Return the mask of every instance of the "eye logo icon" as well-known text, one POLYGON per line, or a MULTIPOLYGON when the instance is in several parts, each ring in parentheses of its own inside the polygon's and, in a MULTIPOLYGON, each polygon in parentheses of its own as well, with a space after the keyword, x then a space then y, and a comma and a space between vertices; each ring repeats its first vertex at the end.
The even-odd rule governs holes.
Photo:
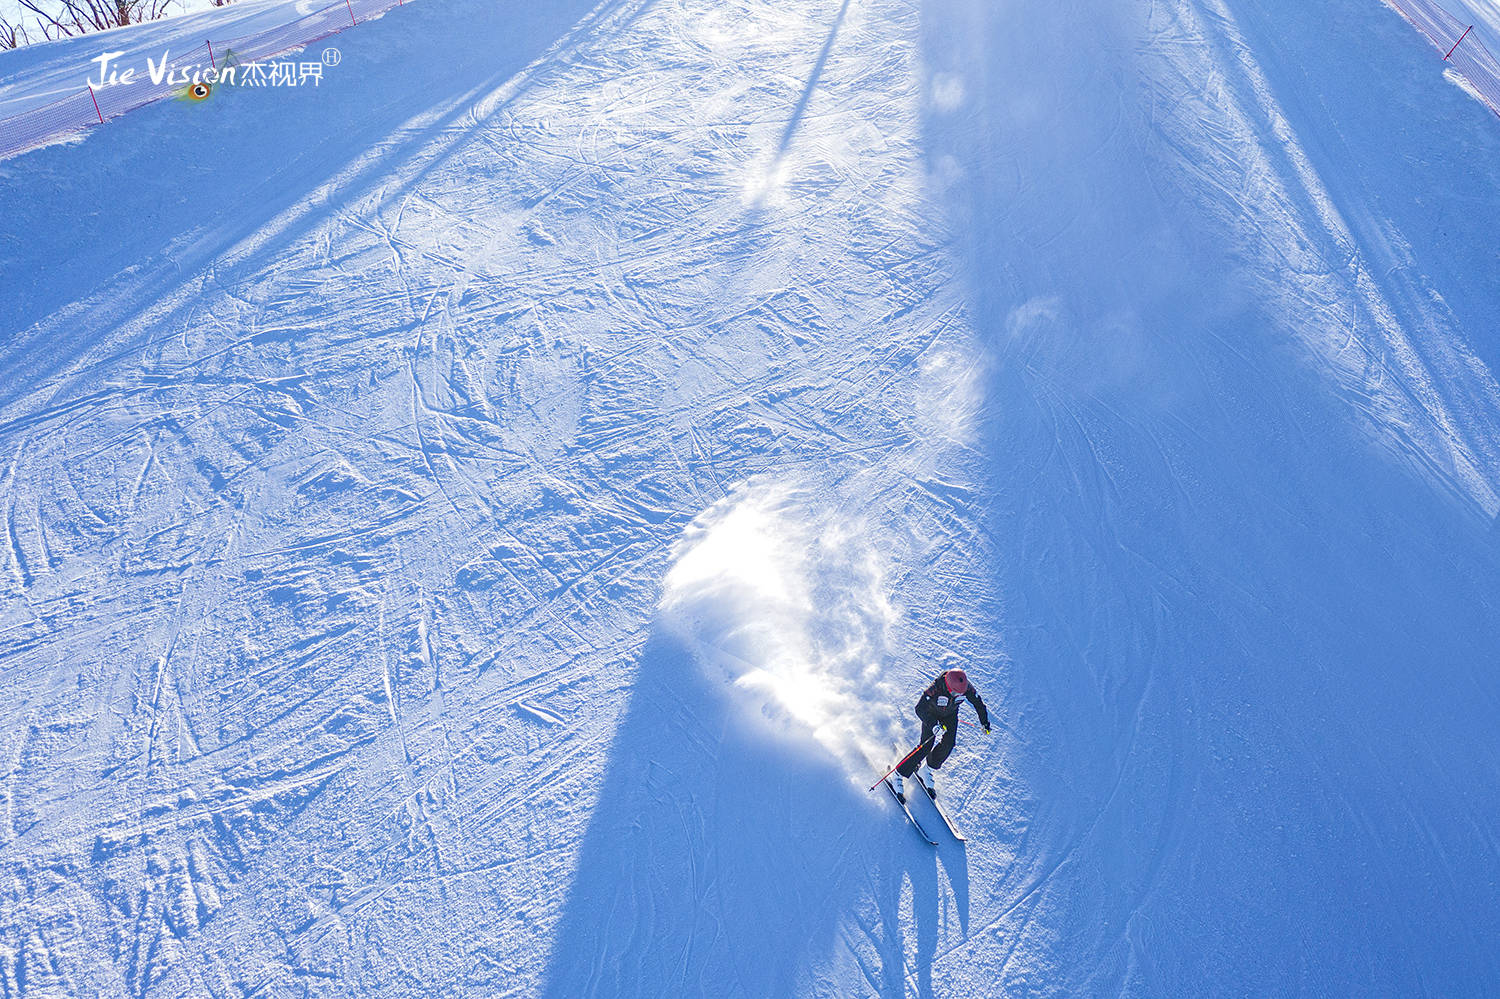
POLYGON ((206 82, 196 82, 189 87, 188 96, 192 101, 202 101, 207 99, 211 93, 211 88, 206 82))

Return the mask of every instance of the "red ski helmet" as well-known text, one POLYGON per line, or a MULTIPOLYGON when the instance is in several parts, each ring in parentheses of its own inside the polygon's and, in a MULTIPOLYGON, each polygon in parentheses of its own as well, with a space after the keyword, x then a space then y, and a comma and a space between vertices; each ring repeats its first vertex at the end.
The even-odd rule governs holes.
POLYGON ((956 695, 966 692, 969 686, 968 680, 965 672, 960 669, 952 669, 945 672, 944 677, 947 690, 951 694, 956 695))

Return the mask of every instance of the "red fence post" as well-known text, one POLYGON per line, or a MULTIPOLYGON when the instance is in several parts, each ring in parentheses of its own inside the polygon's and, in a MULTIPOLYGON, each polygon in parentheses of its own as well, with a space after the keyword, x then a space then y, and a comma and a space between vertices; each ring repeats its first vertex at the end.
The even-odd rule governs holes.
POLYGON ((358 26, 357 25, 357 21, 355 18, 350 0, 346 0, 346 6, 348 7, 351 18, 351 24, 358 26))
POLYGON ((97 100, 97 98, 94 94, 91 84, 88 85, 90 95, 96 109, 96 113, 99 118, 99 123, 103 125, 104 121, 97 100))
POLYGON ((1453 46, 1444 57, 1444 61, 1448 60, 1456 49, 1472 30, 1473 26, 1472 23, 1464 32, 1453 46))

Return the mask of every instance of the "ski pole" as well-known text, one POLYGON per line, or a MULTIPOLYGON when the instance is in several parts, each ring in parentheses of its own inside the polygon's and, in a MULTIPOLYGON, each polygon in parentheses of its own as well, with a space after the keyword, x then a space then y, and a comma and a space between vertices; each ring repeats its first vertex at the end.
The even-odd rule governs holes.
POLYGON ((868 790, 872 791, 884 781, 894 772, 902 766, 905 762, 918 753, 931 742, 936 733, 936 731, 900 760, 869 788, 868 790))

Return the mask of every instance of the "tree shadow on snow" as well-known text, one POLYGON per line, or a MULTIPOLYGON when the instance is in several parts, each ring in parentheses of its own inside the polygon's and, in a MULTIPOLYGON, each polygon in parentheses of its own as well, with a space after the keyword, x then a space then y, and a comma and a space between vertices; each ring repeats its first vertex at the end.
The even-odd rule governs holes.
MULTIPOLYGON (((1171 122, 1172 98, 1195 96, 1158 44, 1130 44, 1170 21, 1151 4, 1031 3, 1020 35, 1012 11, 976 0, 933 0, 921 8, 930 100, 923 141, 951 219, 974 330, 988 356, 985 450, 992 456, 994 573, 1006 602, 1007 702, 1024 708, 1026 737, 1007 760, 1016 783, 1047 806, 1017 819, 1016 859, 1001 883, 976 849, 983 922, 1019 945, 1024 961, 974 965, 987 994, 1029 990, 1042 979, 1062 994, 1205 994, 1325 994, 1358 979, 1368 992, 1456 994, 1496 975, 1495 949, 1478 939, 1496 870, 1493 715, 1499 567, 1474 501, 1420 440, 1429 419, 1403 401, 1402 366, 1374 350, 1365 381, 1352 385, 1312 348, 1344 314, 1353 335, 1389 322, 1427 331, 1428 315, 1382 264, 1385 237, 1334 239, 1313 208, 1287 226, 1327 268, 1326 284, 1309 285, 1276 246, 1244 239, 1239 212, 1283 225, 1276 198, 1241 198, 1171 122)), ((1298 96, 1292 117, 1358 114, 1386 186, 1415 182, 1424 137, 1379 100, 1341 106, 1298 96)), ((1361 181, 1346 188, 1349 152, 1316 127, 1305 144, 1335 193, 1383 228, 1361 181)), ((1219 89, 1253 107, 1261 88, 1229 74, 1219 89)), ((1297 136, 1278 123, 1256 141, 1294 147, 1297 136)), ((1189 52, 1195 29, 1185 21, 1169 51, 1189 52)), ((1288 190, 1308 182, 1287 167, 1288 190)))
MULTIPOLYGON (((641 16, 655 0, 566 0, 540 5, 461 0, 454 4, 408 7, 308 48, 300 58, 314 60, 326 46, 340 48, 346 59, 316 87, 293 90, 225 89, 191 112, 175 101, 157 101, 87 134, 84 144, 43 147, 8 163, 0 178, 0 198, 15 209, 0 221, 0 261, 7 242, 22 251, 30 280, 11 289, 0 322, 6 367, 29 375, 0 388, 0 404, 59 369, 74 354, 51 349, 55 331, 46 320, 60 309, 86 307, 71 323, 114 331, 209 271, 215 286, 226 287, 259 271, 336 213, 376 193, 387 201, 399 197, 484 134, 478 126, 506 113, 533 86, 540 71, 526 74, 527 67, 550 51, 557 60, 601 30, 618 31, 641 16), (510 81, 505 97, 484 102, 510 81), (51 192, 46 198, 27 195, 40 187, 51 192)), ((152 325, 171 329, 187 323, 191 302, 152 325)))

